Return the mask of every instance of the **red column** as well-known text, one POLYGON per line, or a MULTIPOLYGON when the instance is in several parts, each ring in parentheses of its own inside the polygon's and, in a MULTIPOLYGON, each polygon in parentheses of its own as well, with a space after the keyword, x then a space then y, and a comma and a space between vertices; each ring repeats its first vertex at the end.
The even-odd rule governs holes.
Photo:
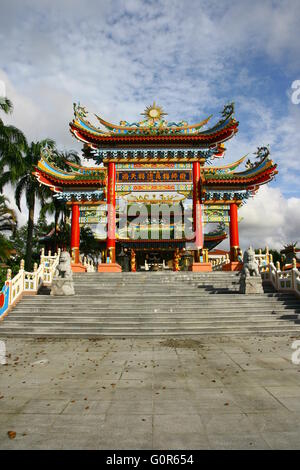
POLYGON ((80 232, 79 217, 80 213, 79 204, 74 204, 73 202, 72 207, 71 232, 71 245, 72 259, 73 257, 75 264, 79 263, 79 254, 80 236, 80 232))
POLYGON ((196 250, 203 249, 203 237, 202 216, 201 208, 200 191, 200 183, 201 185, 200 176, 200 162, 193 162, 193 227, 195 235, 195 242, 196 250))
POLYGON ((230 203, 230 255, 231 261, 238 261, 239 240, 238 223, 238 207, 236 203, 232 203, 231 205, 230 203))
POLYGON ((115 264, 115 243, 116 235, 115 237, 116 215, 115 187, 116 181, 116 168, 114 162, 108 162, 108 171, 107 194, 107 203, 108 207, 107 218, 107 253, 111 255, 111 262, 115 264))

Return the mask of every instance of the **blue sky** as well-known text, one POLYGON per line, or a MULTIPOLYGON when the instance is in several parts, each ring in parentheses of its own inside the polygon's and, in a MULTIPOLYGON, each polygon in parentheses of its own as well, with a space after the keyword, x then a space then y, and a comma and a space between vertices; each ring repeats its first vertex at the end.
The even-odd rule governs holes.
POLYGON ((68 123, 72 118, 72 102, 79 101, 91 111, 115 122, 121 119, 135 120, 147 105, 154 100, 164 108, 172 120, 198 121, 213 113, 216 121, 225 102, 236 101, 236 117, 240 122, 239 134, 227 145, 226 161, 237 159, 246 153, 253 153, 258 146, 269 144, 273 159, 278 163, 279 175, 269 187, 264 188, 242 210, 241 235, 246 243, 251 242, 254 236, 260 244, 268 243, 280 248, 281 242, 300 239, 300 167, 299 150, 300 106, 291 103, 291 83, 300 78, 299 32, 300 4, 299 0, 217 0, 157 0, 153 1, 131 0, 88 0, 84 2, 77 0, 0 0, 0 79, 5 81, 8 94, 14 102, 15 110, 10 120, 26 132, 29 139, 54 138, 60 147, 80 149, 80 145, 69 134, 68 123))

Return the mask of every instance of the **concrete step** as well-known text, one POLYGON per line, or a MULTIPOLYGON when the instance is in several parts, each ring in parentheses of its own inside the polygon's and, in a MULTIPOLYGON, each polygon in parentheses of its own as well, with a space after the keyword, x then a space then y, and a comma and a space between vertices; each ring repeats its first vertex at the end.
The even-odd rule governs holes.
MULTIPOLYGON (((145 324, 136 322, 131 324, 127 323, 112 323, 105 326, 100 323, 90 324, 67 323, 62 326, 58 323, 52 323, 40 325, 31 323, 30 324, 18 323, 6 323, 2 330, 17 330, 21 324, 24 331, 33 331, 47 329, 55 330, 59 332, 68 331, 89 331, 93 329, 96 331, 119 330, 123 328, 124 332, 136 330, 147 331, 145 330, 162 331, 167 330, 171 331, 179 328, 193 330, 196 332, 198 329, 209 328, 217 330, 221 328, 225 330, 229 328, 239 329, 241 327, 254 328, 265 327, 272 328, 273 325, 282 328, 290 328, 291 324, 282 320, 273 324, 257 322, 240 322, 240 324, 231 324, 227 323, 223 324, 209 324, 209 322, 197 323, 181 323, 183 322, 161 324, 153 323, 147 323, 145 324)), ((294 326, 300 330, 300 326, 294 326)))
MULTIPOLYGON (((100 321, 108 320, 112 322, 117 321, 134 321, 142 319, 146 321, 152 320, 156 322, 165 321, 189 321, 200 322, 203 320, 216 321, 215 315, 207 314, 182 315, 173 313, 163 314, 144 313, 125 315, 106 313, 107 314, 97 313, 99 314, 93 313, 88 316, 78 312, 77 314, 65 313, 58 315, 57 312, 52 314, 47 313, 43 314, 40 313, 32 315, 21 313, 16 313, 15 315, 6 317, 6 322, 16 322, 53 321, 65 322, 72 321, 100 321)), ((217 318, 218 322, 227 320, 232 321, 248 320, 271 321, 282 319, 299 320, 299 313, 285 314, 281 312, 277 312, 272 315, 268 312, 264 313, 252 313, 248 315, 244 314, 219 314, 217 318)))
MULTIPOLYGON (((300 300, 295 297, 297 296, 289 295, 264 294, 250 295, 243 295, 237 292, 229 294, 218 293, 215 296, 213 292, 195 288, 192 294, 184 290, 173 293, 166 290, 166 292, 147 292, 146 290, 143 292, 133 293, 126 291, 121 291, 123 292, 116 291, 109 293, 105 291, 100 294, 91 290, 88 292, 75 294, 72 298, 77 299, 84 299, 93 298, 103 299, 107 298, 111 300, 113 298, 118 299, 123 298, 125 299, 132 298, 140 300, 145 299, 158 298, 159 300, 164 299, 184 299, 185 301, 202 298, 207 299, 211 298, 217 301, 229 300, 248 301, 267 299, 278 299, 287 300, 292 299, 296 302, 300 303, 300 300), (112 293, 114 294, 112 298, 112 293)), ((23 297, 22 301, 29 301, 34 298, 38 301, 49 301, 49 295, 28 296, 23 297)), ((51 299, 60 298, 70 301, 70 297, 59 296, 51 299)))
MULTIPOLYGON (((89 299, 89 308, 107 308, 123 310, 134 309, 148 309, 153 310, 156 308, 168 309, 172 308, 188 310, 201 308, 200 309, 213 308, 218 311, 227 308, 232 309, 232 302, 221 302, 215 303, 211 301, 206 302, 202 300, 190 302, 184 304, 178 300, 170 302, 166 301, 159 301, 161 302, 151 301, 147 302, 143 301, 136 301, 132 300, 125 303, 115 302, 117 301, 109 302, 108 299, 101 301, 94 299, 89 299)), ((67 308, 79 308, 86 312, 86 302, 81 299, 77 301, 67 302, 61 300, 57 300, 50 302, 41 301, 20 303, 14 308, 17 309, 21 306, 25 308, 58 308, 62 309, 67 308)), ((235 301, 235 309, 254 308, 275 308, 280 306, 294 308, 300 308, 299 304, 292 301, 269 301, 255 302, 255 306, 252 302, 235 301)))
MULTIPOLYGON (((238 334, 300 334, 300 302, 293 295, 270 292, 259 295, 242 296, 239 292, 239 273, 179 273, 162 273, 74 273, 76 295, 71 297, 53 297, 49 295, 27 296, 20 301, 0 325, 0 336, 75 338, 95 338, 103 336, 166 336, 238 334)), ((49 289, 43 289, 42 294, 49 294, 49 289)))
POLYGON ((176 272, 169 270, 165 270, 165 271, 129 272, 111 273, 107 272, 97 273, 99 272, 81 273, 73 273, 74 277, 84 278, 89 277, 109 277, 113 278, 124 277, 136 277, 134 278, 151 277, 165 276, 172 277, 184 277, 188 276, 205 277, 220 277, 224 276, 229 277, 239 277, 241 272, 225 271, 227 272, 221 271, 199 272, 185 271, 176 272))
POLYGON ((271 304, 263 304, 259 306, 249 304, 236 306, 236 308, 232 310, 232 306, 224 304, 222 308, 217 308, 214 304, 208 305, 200 305, 202 304, 184 306, 180 305, 155 305, 151 306, 147 305, 140 305, 134 304, 131 306, 121 306, 118 304, 109 304, 105 305, 101 304, 90 304, 88 310, 84 309, 81 305, 76 304, 72 305, 46 304, 39 305, 35 304, 29 304, 25 305, 21 303, 14 308, 14 313, 22 312, 30 314, 35 312, 48 313, 68 312, 73 313, 79 312, 85 315, 93 312, 106 313, 121 312, 125 315, 131 312, 141 312, 146 313, 147 311, 151 313, 178 313, 186 315, 197 314, 203 312, 218 315, 226 312, 228 313, 232 312, 234 314, 240 312, 244 313, 251 312, 262 312, 283 311, 289 310, 300 312, 300 305, 271 304))
POLYGON ((21 305, 29 307, 34 306, 38 307, 44 305, 51 308, 51 306, 71 306, 73 307, 86 305, 86 301, 89 301, 89 305, 102 307, 113 306, 117 306, 120 308, 133 308, 145 306, 146 307, 169 306, 183 306, 186 308, 190 308, 199 306, 203 308, 213 306, 217 308, 224 307, 230 307, 232 310, 232 302, 234 302, 236 307, 254 306, 254 304, 260 307, 264 305, 271 306, 277 306, 282 305, 296 307, 294 308, 300 307, 300 302, 290 299, 283 300, 279 299, 252 299, 248 301, 231 298, 214 301, 214 296, 207 298, 197 298, 183 302, 178 299, 174 300, 165 299, 165 298, 150 300, 131 298, 122 303, 112 297, 111 303, 108 299, 103 299, 90 296, 90 298, 73 297, 71 301, 67 302, 64 297, 48 297, 41 300, 35 298, 31 301, 22 301, 18 303, 16 308, 21 305))
POLYGON ((225 331, 221 329, 217 331, 213 331, 208 329, 198 330, 198 332, 186 330, 184 331, 178 330, 170 332, 143 332, 137 331, 129 333, 122 331, 117 332, 115 331, 104 332, 98 333, 93 331, 89 332, 52 332, 48 330, 36 332, 32 331, 27 332, 11 331, 3 332, 1 336, 9 338, 26 338, 31 339, 35 338, 40 339, 46 338, 61 339, 100 339, 105 337, 116 338, 155 338, 176 337, 180 338, 184 337, 197 336, 213 337, 218 336, 247 336, 252 335, 265 337, 266 336, 285 336, 287 337, 295 334, 300 335, 300 329, 296 329, 294 327, 287 329, 259 329, 251 331, 242 329, 237 331, 229 329, 225 331))
MULTIPOLYGON (((120 320, 112 319, 100 319, 87 321, 87 319, 73 319, 61 321, 52 319, 46 320, 44 319, 40 321, 36 319, 29 321, 23 321, 11 320, 4 326, 10 328, 22 326, 24 328, 28 327, 32 328, 39 327, 62 327, 65 328, 69 327, 96 328, 114 328, 119 326, 127 329, 139 327, 144 328, 172 328, 181 326, 182 328, 191 327, 189 328, 208 327, 215 327, 215 321, 212 317, 210 320, 206 319, 197 320, 187 319, 156 319, 158 320, 141 318, 133 320, 127 319, 120 320)), ((282 319, 263 319, 252 317, 254 318, 234 319, 218 319, 218 323, 217 328, 222 326, 226 328, 230 326, 238 327, 242 325, 249 327, 258 324, 261 326, 269 326, 273 327, 281 325, 286 322, 282 319)))
POLYGON ((89 286, 85 288, 81 286, 77 287, 75 285, 75 295, 86 295, 90 293, 94 293, 100 295, 107 295, 113 293, 117 290, 119 295, 130 295, 159 294, 177 295, 181 294, 193 296, 194 295, 199 295, 203 291, 204 294, 208 294, 213 290, 224 290, 224 294, 227 291, 234 291, 231 293, 239 293, 239 289, 234 286, 230 286, 206 287, 202 289, 196 289, 196 287, 177 288, 166 287, 166 286, 157 288, 148 286, 144 288, 140 287, 128 288, 130 287, 119 288, 116 286, 111 286, 107 288, 100 286, 92 287, 94 286, 89 286))
POLYGON ((225 284, 234 285, 239 285, 239 280, 227 280, 194 280, 186 281, 188 280, 175 281, 171 281, 165 282, 161 280, 157 282, 129 282, 125 280, 116 282, 111 281, 107 280, 107 281, 100 280, 98 281, 86 280, 83 282, 74 280, 74 286, 87 286, 91 285, 96 286, 122 286, 135 287, 154 286, 156 287, 161 286, 167 286, 178 287, 182 286, 183 281, 185 286, 200 285, 204 286, 207 285, 225 284))
POLYGON ((118 329, 95 330, 95 328, 83 331, 80 327, 76 330, 60 330, 48 328, 44 329, 25 329, 21 331, 18 329, 6 329, 1 331, 2 337, 43 338, 77 338, 100 338, 105 336, 114 337, 148 337, 181 336, 210 335, 214 336, 219 335, 231 336, 255 334, 256 335, 288 335, 295 334, 300 335, 300 327, 282 326, 275 328, 263 327, 259 326, 250 328, 228 328, 224 329, 223 327, 217 328, 207 328, 207 327, 192 329, 175 328, 171 330, 145 330, 137 329, 125 330, 124 328, 118 329))

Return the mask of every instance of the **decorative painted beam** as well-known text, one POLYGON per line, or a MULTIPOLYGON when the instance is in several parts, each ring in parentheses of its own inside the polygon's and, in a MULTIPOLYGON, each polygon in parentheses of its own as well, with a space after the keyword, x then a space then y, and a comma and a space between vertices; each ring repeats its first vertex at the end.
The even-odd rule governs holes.
POLYGON ((67 202, 72 201, 81 201, 88 200, 86 201, 99 200, 103 200, 104 198, 104 191, 100 190, 95 190, 97 191, 73 191, 63 192, 57 193, 52 196, 56 198, 56 199, 67 202))
POLYGON ((191 148, 168 149, 164 148, 150 149, 123 149, 113 150, 109 149, 105 150, 101 149, 91 149, 89 148, 86 154, 87 158, 92 158, 97 163, 112 161, 118 162, 127 161, 141 161, 139 160, 152 161, 187 160, 194 160, 208 162, 216 158, 216 147, 206 150, 202 150, 191 148))
POLYGON ((206 190, 203 196, 203 198, 205 202, 217 200, 218 201, 239 201, 244 202, 248 199, 253 196, 253 192, 248 190, 242 192, 228 191, 212 191, 206 190))

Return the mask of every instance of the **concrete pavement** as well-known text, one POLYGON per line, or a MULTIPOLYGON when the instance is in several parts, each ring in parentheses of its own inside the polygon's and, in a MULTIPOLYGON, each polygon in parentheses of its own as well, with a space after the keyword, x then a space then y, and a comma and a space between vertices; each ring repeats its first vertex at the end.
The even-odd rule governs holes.
POLYGON ((80 339, 64 340, 5 338, 8 365, 0 365, 0 449, 291 449, 300 449, 300 366, 291 362, 292 344, 300 335, 288 336, 217 337, 173 338, 80 339), (8 437, 9 431, 17 433, 13 440, 8 437))

